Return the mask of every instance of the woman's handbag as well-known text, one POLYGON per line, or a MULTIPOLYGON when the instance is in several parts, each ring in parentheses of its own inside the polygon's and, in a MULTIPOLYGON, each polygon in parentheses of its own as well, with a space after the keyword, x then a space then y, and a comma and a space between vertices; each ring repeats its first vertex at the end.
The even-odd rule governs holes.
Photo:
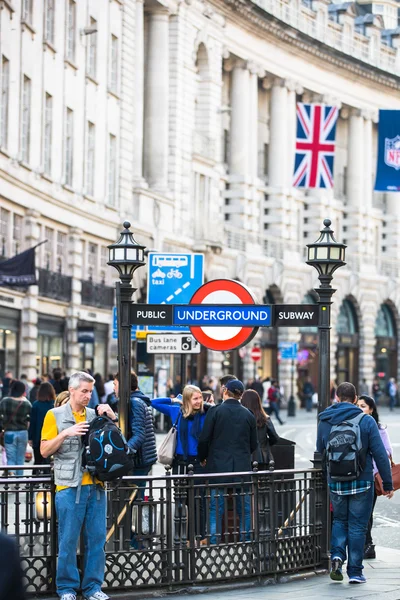
MULTIPOLYGON (((400 464, 395 464, 393 461, 392 456, 389 456, 390 461, 392 473, 393 489, 396 490, 400 489, 400 464)), ((375 476, 374 485, 375 483, 375 491, 377 496, 380 496, 384 494, 382 479, 378 472, 375 476)))
POLYGON ((167 434, 164 440, 161 444, 157 451, 158 457, 158 461, 162 464, 171 466, 175 457, 177 441, 177 424, 181 413, 179 412, 178 416, 175 422, 167 434))

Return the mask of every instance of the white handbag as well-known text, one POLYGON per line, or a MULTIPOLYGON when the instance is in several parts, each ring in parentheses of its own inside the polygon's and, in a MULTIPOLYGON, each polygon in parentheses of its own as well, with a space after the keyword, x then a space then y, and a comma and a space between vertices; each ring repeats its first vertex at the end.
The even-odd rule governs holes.
POLYGON ((162 464, 171 466, 175 457, 177 441, 177 424, 181 415, 180 411, 175 422, 167 434, 157 451, 158 457, 158 461, 162 464))

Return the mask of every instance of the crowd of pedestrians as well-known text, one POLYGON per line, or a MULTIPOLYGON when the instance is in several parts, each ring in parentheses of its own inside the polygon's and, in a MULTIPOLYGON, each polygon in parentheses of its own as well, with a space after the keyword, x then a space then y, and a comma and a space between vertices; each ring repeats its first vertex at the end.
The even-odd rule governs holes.
MULTIPOLYGON (((217 544, 222 539, 227 509, 227 487, 231 490, 235 513, 240 521, 239 536, 244 543, 251 538, 251 482, 242 474, 250 472, 255 461, 262 472, 273 466, 272 447, 280 441, 271 417, 282 423, 279 411, 283 391, 277 380, 254 379, 247 387, 232 374, 219 379, 219 391, 213 380, 203 381, 200 388, 191 384, 184 386, 178 378, 170 390, 170 396, 151 399, 140 391, 137 375, 132 372, 131 380, 128 445, 134 474, 139 477, 136 501, 143 501, 148 477, 157 459, 154 411, 167 415, 177 432, 175 455, 171 465, 174 474, 187 475, 189 464, 196 474, 214 473, 218 475, 211 489, 207 511, 204 494, 200 493, 199 501, 195 506, 195 535, 205 544, 217 544)), ((0 419, 8 463, 23 467, 27 441, 32 445, 36 464, 54 463, 59 546, 56 590, 62 600, 75 600, 81 588, 85 600, 107 600, 108 596, 101 590, 105 569, 106 506, 104 485, 82 466, 82 439, 96 415, 106 415, 113 421, 117 420, 119 396, 119 377, 110 375, 106 381, 86 372, 76 372, 68 379, 61 370, 55 370, 51 378, 37 378, 31 385, 26 381, 13 379, 9 372, 3 380, 3 399, 0 403, 0 419), (82 534, 85 546, 85 568, 81 578, 76 561, 76 547, 82 534)), ((372 536, 373 510, 375 505, 374 476, 379 472, 383 481, 384 495, 391 499, 393 492, 389 459, 392 449, 386 428, 379 422, 376 399, 366 394, 358 395, 352 383, 342 383, 336 388, 331 406, 320 414, 316 449, 327 456, 334 430, 344 422, 357 421, 363 457, 355 477, 350 480, 339 480, 327 469, 332 515, 332 580, 343 580, 342 568, 345 560, 350 583, 364 583, 362 559, 376 557, 372 536)), ((306 381, 303 390, 308 411, 313 392, 311 381, 306 381)), ((133 533, 131 547, 139 551, 142 547, 140 537, 133 533)))

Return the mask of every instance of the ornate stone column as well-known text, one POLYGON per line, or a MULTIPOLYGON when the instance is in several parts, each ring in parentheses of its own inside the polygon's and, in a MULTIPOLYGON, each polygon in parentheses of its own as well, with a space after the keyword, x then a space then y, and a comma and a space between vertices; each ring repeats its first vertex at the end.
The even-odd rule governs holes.
POLYGON ((270 138, 268 164, 268 176, 269 186, 280 191, 287 185, 287 159, 288 107, 288 91, 285 80, 276 77, 272 82, 270 108, 270 138))
POLYGON ((77 228, 71 226, 68 236, 68 250, 69 272, 72 277, 72 295, 70 305, 68 309, 67 326, 67 366, 69 373, 81 369, 82 365, 80 363, 79 348, 77 340, 77 331, 81 301, 81 288, 83 249, 82 237, 83 231, 77 228))
POLYGON ((233 65, 231 78, 231 127, 230 131, 231 135, 230 162, 229 166, 231 175, 239 175, 243 177, 247 177, 249 170, 249 150, 250 144, 249 125, 250 99, 250 75, 246 61, 237 59, 233 65))
POLYGON ((144 182, 143 175, 143 154, 144 132, 143 128, 144 116, 144 9, 144 0, 136 0, 135 13, 135 128, 134 161, 133 170, 134 168, 134 185, 142 187, 144 182))
MULTIPOLYGON (((38 334, 38 285, 28 286, 26 294, 23 300, 23 309, 21 313, 21 344, 22 348, 21 357, 21 373, 26 373, 28 380, 30 380, 37 376, 36 358, 37 354, 38 334)), ((38 220, 41 216, 39 212, 34 210, 28 210, 25 219, 25 245, 27 249, 36 245, 39 241, 39 231, 38 220)))
POLYGON ((145 97, 144 124, 145 142, 144 146, 145 166, 145 176, 150 186, 159 191, 165 193, 168 187, 168 138, 169 116, 169 14, 167 10, 161 7, 150 12, 148 19, 148 32, 145 97))

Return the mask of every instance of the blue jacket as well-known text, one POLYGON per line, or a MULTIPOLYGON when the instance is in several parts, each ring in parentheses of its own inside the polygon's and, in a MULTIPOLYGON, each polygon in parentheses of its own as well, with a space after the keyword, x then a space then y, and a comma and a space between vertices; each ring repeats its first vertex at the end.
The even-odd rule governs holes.
POLYGON ((128 441, 128 445, 131 449, 136 451, 136 457, 135 466, 139 468, 150 466, 157 461, 157 452, 153 418, 151 409, 143 399, 150 400, 138 390, 131 393, 130 400, 131 405, 130 418, 130 427, 131 435, 128 441))
MULTIPOLYGON (((367 449, 366 463, 364 470, 359 474, 358 481, 374 481, 372 457, 374 458, 383 482, 383 487, 385 491, 393 490, 390 463, 375 420, 370 415, 365 415, 360 423, 360 427, 362 447, 367 449)), ((340 423, 347 419, 352 419, 362 412, 360 408, 353 404, 346 402, 333 404, 320 414, 317 436, 317 451, 322 454, 325 450, 331 427, 340 423)))
POLYGON ((28 436, 32 443, 33 448, 39 448, 41 440, 41 432, 45 416, 49 410, 54 408, 54 403, 52 400, 46 401, 40 401, 36 400, 33 404, 31 410, 30 417, 29 432, 28 436))
MULTIPOLYGON (((180 433, 180 428, 179 426, 181 418, 183 418, 181 410, 181 405, 177 403, 172 403, 171 398, 158 398, 151 401, 151 406, 160 412, 169 416, 173 425, 179 416, 177 424, 177 438, 176 455, 184 455, 180 433)), ((198 452, 198 441, 191 434, 193 424, 193 420, 188 420, 188 456, 197 456, 198 452)), ((203 428, 206 415, 206 412, 200 416, 200 429, 203 428)))

